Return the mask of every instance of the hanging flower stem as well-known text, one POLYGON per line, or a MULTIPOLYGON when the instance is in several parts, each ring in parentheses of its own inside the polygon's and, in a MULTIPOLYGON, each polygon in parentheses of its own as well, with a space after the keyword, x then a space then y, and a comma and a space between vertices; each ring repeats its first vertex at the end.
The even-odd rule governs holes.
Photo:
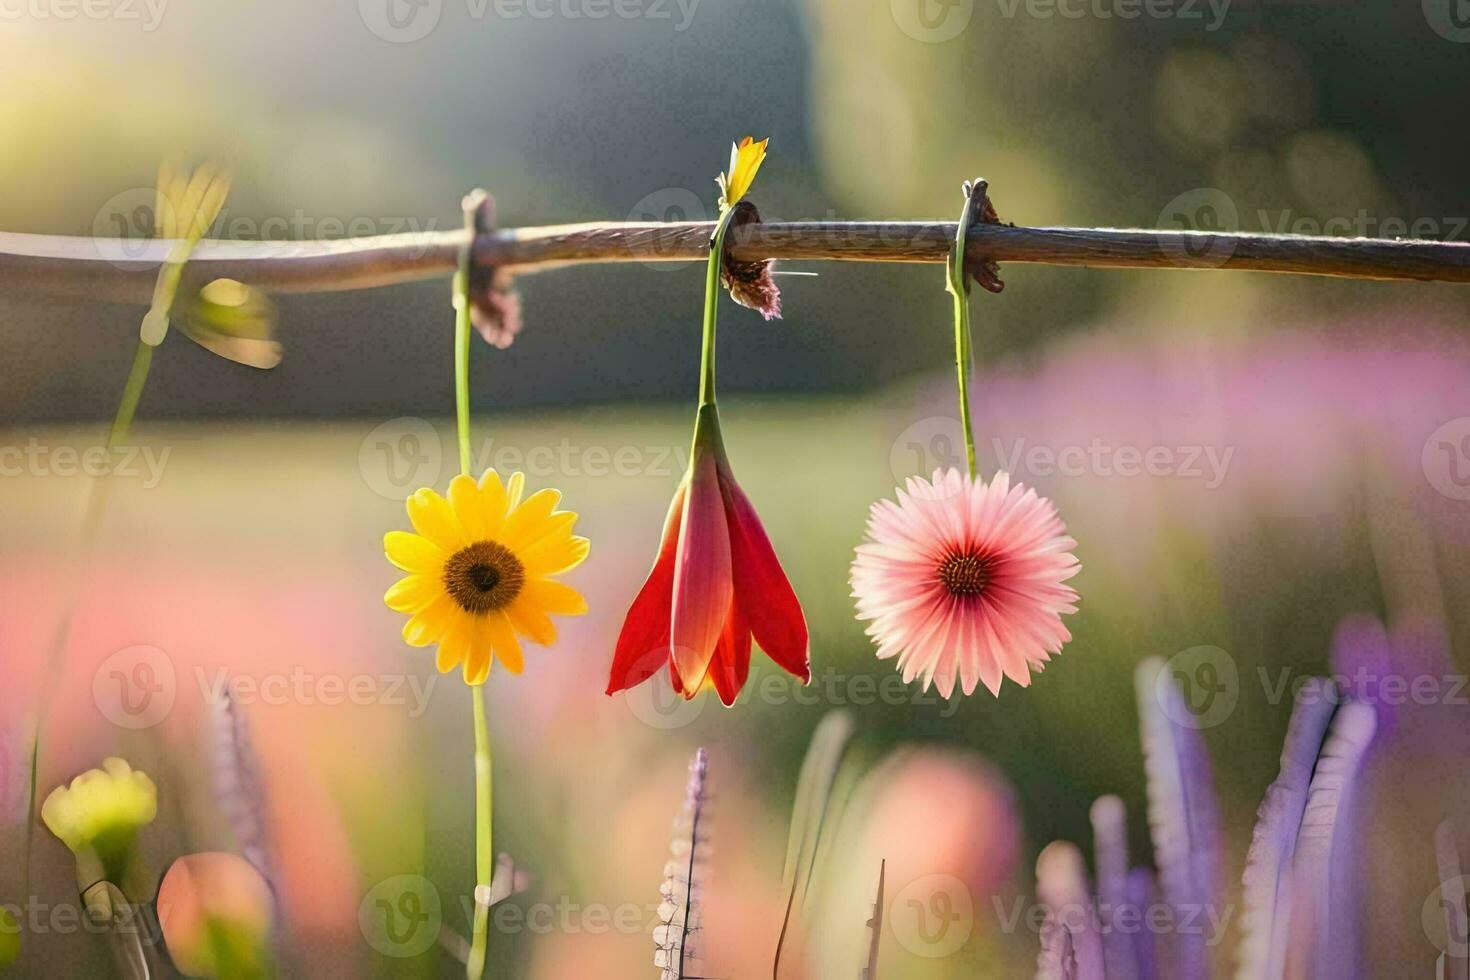
POLYGON ((968 285, 964 257, 969 229, 975 218, 977 199, 983 199, 984 192, 983 181, 977 189, 967 182, 965 186, 966 202, 959 221, 954 244, 949 255, 947 289, 953 297, 955 332, 955 357, 957 373, 960 415, 969 474, 972 479, 977 477, 976 451, 971 418, 969 385, 972 366, 971 333, 968 300, 968 285))
MULTIPOLYGON (((482 977, 486 960, 489 907, 481 898, 489 892, 493 866, 493 772, 491 747, 482 685, 471 685, 470 691, 474 714, 476 800, 476 881, 470 953, 466 961, 466 978, 477 980, 482 977)), ((471 326, 469 287, 476 217, 484 192, 477 190, 467 195, 463 202, 467 240, 460 251, 459 266, 454 282, 453 303, 456 311, 455 362, 457 433, 461 472, 472 477, 468 368, 471 326)))
MULTIPOLYGON (((132 363, 105 444, 109 452, 122 444, 128 437, 149 376, 154 350, 166 336, 169 316, 179 291, 183 270, 200 238, 218 213, 229 184, 211 185, 214 199, 191 221, 188 234, 172 246, 155 282, 151 304, 142 321, 132 363)), ((29 893, 34 829, 38 822, 37 795, 42 736, 65 660, 81 576, 76 574, 48 655, 31 747, 28 796, 31 813, 27 824, 22 893, 29 893)), ((75 560, 80 568, 86 562, 106 508, 107 496, 112 483, 110 474, 94 477, 88 488, 75 560)))
POLYGON ((707 270, 701 361, 701 376, 699 394, 699 407, 701 411, 707 406, 715 406, 715 369, 717 309, 720 293, 720 281, 724 252, 724 243, 735 209, 731 207, 722 211, 711 239, 707 270))

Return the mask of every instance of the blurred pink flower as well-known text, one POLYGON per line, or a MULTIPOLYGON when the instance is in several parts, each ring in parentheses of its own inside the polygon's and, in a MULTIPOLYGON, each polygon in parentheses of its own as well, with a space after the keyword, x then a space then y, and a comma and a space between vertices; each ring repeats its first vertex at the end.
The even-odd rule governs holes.
POLYGON ((933 681, 946 699, 952 695, 957 675, 967 696, 982 682, 995 695, 1005 675, 1022 687, 1072 637, 1059 616, 1076 611, 1077 593, 1064 583, 1081 568, 1071 550, 1077 542, 1068 537, 1052 503, 999 472, 989 484, 952 470, 936 472, 932 482, 911 478, 895 503, 882 499, 872 506, 867 540, 858 547, 850 576, 859 619, 871 621, 866 632, 877 641, 879 659, 897 656, 906 683, 921 675, 926 690, 933 681))

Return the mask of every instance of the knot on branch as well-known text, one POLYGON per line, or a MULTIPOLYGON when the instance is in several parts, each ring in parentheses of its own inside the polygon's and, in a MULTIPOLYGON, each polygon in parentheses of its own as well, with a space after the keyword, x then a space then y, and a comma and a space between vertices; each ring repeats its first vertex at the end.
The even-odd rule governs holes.
MULTIPOLYGON (((965 261, 965 270, 968 276, 978 282, 981 287, 992 293, 1000 293, 1005 288, 1000 276, 999 264, 987 258, 970 259, 967 253, 965 261)), ((964 188, 966 195, 975 200, 975 223, 994 224, 1003 224, 999 218, 996 210, 988 195, 988 182, 982 178, 974 181, 965 181, 964 188)))
MULTIPOLYGON (((468 288, 471 322, 486 342, 499 349, 507 349, 523 327, 521 297, 514 289, 512 273, 504 267, 478 264, 472 260, 469 269, 468 288)), ((465 211, 473 210, 473 238, 494 232, 496 225, 495 202, 489 194, 476 190, 464 200, 465 211)), ((469 245, 473 251, 473 239, 469 245)))
MULTIPOLYGON (((731 257, 728 248, 722 257, 721 280, 734 300, 741 305, 760 312, 767 321, 781 317, 781 296, 771 274, 774 263, 772 259, 750 262, 736 261, 731 257)), ((731 231, 760 222, 759 210, 748 199, 736 203, 730 222, 731 231)))

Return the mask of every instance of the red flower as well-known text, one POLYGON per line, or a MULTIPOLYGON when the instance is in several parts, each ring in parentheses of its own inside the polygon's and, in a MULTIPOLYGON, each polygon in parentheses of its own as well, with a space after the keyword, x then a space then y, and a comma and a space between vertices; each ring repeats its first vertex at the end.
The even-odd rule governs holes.
POLYGON ((656 563, 630 608, 618 640, 607 691, 610 695, 647 681, 666 663, 674 691, 691 700, 704 686, 713 686, 726 706, 733 704, 749 675, 752 637, 774 662, 807 684, 810 679, 808 633, 803 612, 751 503, 736 482, 725 454, 714 405, 706 405, 699 410, 690 469, 673 497, 656 563))

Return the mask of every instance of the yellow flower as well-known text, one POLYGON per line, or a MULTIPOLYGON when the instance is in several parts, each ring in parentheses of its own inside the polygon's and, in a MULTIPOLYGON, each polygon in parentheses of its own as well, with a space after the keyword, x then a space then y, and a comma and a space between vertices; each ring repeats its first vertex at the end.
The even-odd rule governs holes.
POLYGON ((558 490, 544 488, 522 501, 523 475, 516 471, 505 484, 492 468, 478 482, 464 474, 451 481, 447 500, 432 490, 422 488, 407 499, 407 512, 417 534, 395 531, 384 536, 387 559, 409 574, 388 590, 384 600, 391 609, 412 615, 402 630, 405 641, 416 648, 438 644, 437 667, 443 673, 462 665, 465 682, 483 684, 495 659, 514 675, 522 672, 524 663, 519 636, 545 646, 555 642, 556 630, 549 615, 579 615, 588 611, 584 598, 572 588, 552 578, 579 565, 588 555, 589 541, 571 534, 578 515, 555 509, 562 496, 558 490))
POLYGON ((750 188, 765 157, 769 138, 756 142, 748 135, 737 145, 732 145, 728 176, 724 172, 716 179, 722 191, 720 206, 724 210, 735 205, 750 188))
POLYGON ((76 777, 69 786, 56 787, 42 804, 41 817, 48 828, 77 856, 95 852, 110 874, 117 873, 126 859, 138 830, 154 820, 157 808, 157 792, 153 781, 141 771, 135 771, 122 758, 108 757, 99 769, 89 770, 76 777))

